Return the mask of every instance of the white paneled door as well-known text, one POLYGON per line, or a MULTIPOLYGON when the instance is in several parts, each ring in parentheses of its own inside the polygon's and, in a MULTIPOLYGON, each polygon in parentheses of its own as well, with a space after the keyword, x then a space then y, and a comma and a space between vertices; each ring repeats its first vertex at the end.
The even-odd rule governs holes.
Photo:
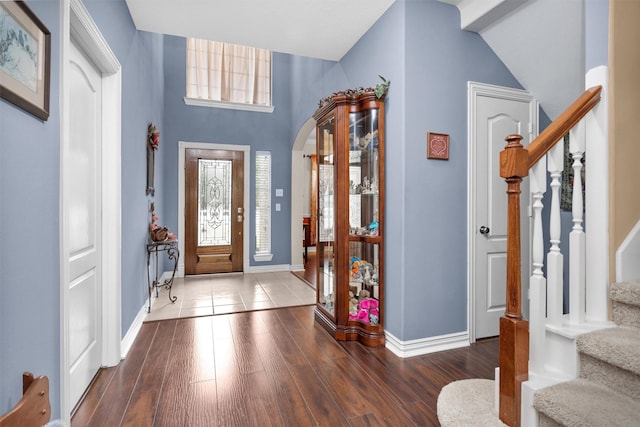
MULTIPOLYGON (((476 339, 499 335, 499 319, 504 313, 506 302, 506 271, 507 187, 504 179, 500 177, 499 153, 503 150, 506 144, 505 137, 510 134, 519 134, 523 136, 522 144, 527 146, 537 125, 537 105, 527 92, 484 85, 471 85, 470 90, 472 94, 470 101, 475 108, 471 111, 472 118, 471 141, 472 164, 471 189, 474 198, 471 202, 475 211, 475 215, 470 222, 474 270, 471 275, 473 294, 474 327, 476 339)), ((523 204, 521 210, 523 269, 523 290, 527 287, 529 262, 527 209, 529 197, 528 193, 528 180, 524 181, 522 187, 521 199, 523 204)))
POLYGON ((71 43, 69 87, 70 116, 68 178, 68 263, 69 279, 68 284, 69 324, 70 396, 72 405, 76 404, 101 366, 102 336, 102 297, 101 210, 101 125, 101 76, 92 64, 75 45, 71 43))

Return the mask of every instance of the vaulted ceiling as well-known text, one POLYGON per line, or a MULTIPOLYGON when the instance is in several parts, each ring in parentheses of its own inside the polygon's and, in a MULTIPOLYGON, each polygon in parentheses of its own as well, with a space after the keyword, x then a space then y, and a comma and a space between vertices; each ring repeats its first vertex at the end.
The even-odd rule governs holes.
POLYGON ((584 11, 583 1, 570 0, 439 0, 456 6, 460 11, 462 29, 478 32, 505 64, 521 84, 533 94, 549 117, 553 120, 577 98, 584 90, 585 61, 584 56, 584 11))
POLYGON ((129 9, 137 29, 166 34, 207 39, 268 49, 279 52, 337 61, 341 58, 396 0, 179 0, 126 0, 129 9))
MULTIPOLYGON (((125 0, 137 29, 172 35, 202 38, 271 49, 275 51, 336 61, 340 60, 392 4, 394 0, 226 0, 125 0)), ((438 0, 456 6, 460 11, 462 29, 477 32, 482 36, 525 88, 531 91, 552 120, 584 90, 584 23, 582 1, 536 0, 438 0)))

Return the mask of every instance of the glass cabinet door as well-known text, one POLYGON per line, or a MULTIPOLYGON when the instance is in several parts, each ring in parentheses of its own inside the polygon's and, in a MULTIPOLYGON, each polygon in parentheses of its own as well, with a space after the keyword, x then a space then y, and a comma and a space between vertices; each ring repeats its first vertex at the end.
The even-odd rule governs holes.
POLYGON ((350 263, 349 286, 349 320, 375 325, 380 322, 380 313, 379 300, 380 294, 378 278, 380 274, 379 263, 379 250, 381 239, 379 216, 380 201, 379 192, 380 175, 379 166, 378 109, 371 109, 362 112, 350 113, 349 158, 349 259, 350 263))
POLYGON ((335 285, 334 262, 335 232, 335 170, 334 127, 335 118, 332 117, 318 126, 317 142, 318 174, 318 204, 317 233, 318 237, 317 248, 318 275, 317 280, 317 291, 318 305, 324 308, 330 315, 335 317, 335 285))

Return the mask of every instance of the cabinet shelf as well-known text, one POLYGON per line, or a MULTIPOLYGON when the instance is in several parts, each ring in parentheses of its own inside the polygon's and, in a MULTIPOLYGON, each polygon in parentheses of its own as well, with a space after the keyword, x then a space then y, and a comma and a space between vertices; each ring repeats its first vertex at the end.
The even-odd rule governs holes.
POLYGON ((356 340, 368 346, 381 346, 385 345, 384 321, 384 98, 378 99, 372 91, 350 96, 334 95, 313 115, 317 122, 316 135, 316 170, 318 184, 316 260, 318 267, 315 319, 338 340, 356 340))
POLYGON ((349 237, 349 241, 352 242, 362 242, 367 243, 378 244, 382 243, 382 237, 380 236, 374 236, 360 235, 350 234, 349 237))

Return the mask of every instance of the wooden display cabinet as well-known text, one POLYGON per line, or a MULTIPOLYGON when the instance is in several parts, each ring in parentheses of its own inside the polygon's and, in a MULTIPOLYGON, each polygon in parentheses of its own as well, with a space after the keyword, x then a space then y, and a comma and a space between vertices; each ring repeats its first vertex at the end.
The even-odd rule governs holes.
POLYGON ((384 95, 379 99, 373 90, 339 93, 325 99, 314 115, 317 122, 316 141, 318 191, 317 222, 317 296, 315 319, 338 340, 357 340, 368 346, 381 346, 385 345, 384 324, 384 95))

